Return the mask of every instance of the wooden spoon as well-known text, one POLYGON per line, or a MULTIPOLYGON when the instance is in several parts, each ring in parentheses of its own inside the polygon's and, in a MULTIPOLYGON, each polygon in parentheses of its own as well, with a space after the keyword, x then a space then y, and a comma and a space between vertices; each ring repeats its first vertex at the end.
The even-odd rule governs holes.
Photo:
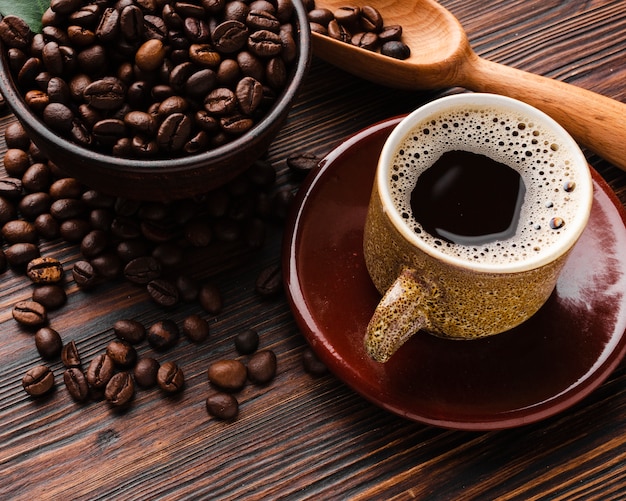
MULTIPOLYGON (((423 89, 437 89, 456 86, 475 91, 501 94, 521 100, 540 109, 558 121, 578 142, 626 171, 626 104, 566 83, 529 73, 480 58, 472 49, 460 23, 451 13, 433 0, 367 0, 366 4, 378 9, 387 25, 398 24, 403 27, 403 40, 411 49, 411 56, 405 60, 398 60, 339 41, 318 33, 312 33, 312 47, 315 55, 340 68, 364 79, 389 87, 412 90, 423 89)), ((334 10, 350 3, 345 0, 316 0, 316 7, 334 10)))

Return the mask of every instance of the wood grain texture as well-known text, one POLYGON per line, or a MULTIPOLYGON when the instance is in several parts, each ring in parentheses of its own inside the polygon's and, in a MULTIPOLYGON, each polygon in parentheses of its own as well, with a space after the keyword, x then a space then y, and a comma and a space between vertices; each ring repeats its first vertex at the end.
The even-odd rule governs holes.
MULTIPOLYGON (((410 422, 371 405, 331 375, 314 378, 303 371, 301 359, 305 345, 283 296, 267 300, 256 295, 253 284, 260 269, 280 259, 282 228, 275 224, 264 248, 254 253, 230 252, 203 262, 202 255, 191 261, 198 277, 216 282, 226 298, 223 313, 210 318, 211 334, 206 342, 197 346, 185 341, 157 358, 179 362, 188 379, 183 394, 167 398, 156 389, 138 392, 132 408, 120 415, 101 402, 80 405, 72 402, 61 383, 61 363, 51 363, 57 379, 57 392, 41 400, 30 400, 19 383, 26 370, 39 362, 32 334, 19 329, 9 311, 16 301, 30 296, 30 285, 24 277, 9 270, 0 277, 0 499, 395 499, 498 499, 626 499, 626 363, 622 363, 604 384, 572 409, 538 423, 510 430, 478 433, 445 430, 410 422), (277 380, 263 387, 248 385, 240 394, 240 418, 234 423, 223 423, 208 417, 203 403, 210 390, 205 371, 212 360, 236 356, 232 336, 248 326, 259 330, 262 347, 273 349, 279 358, 277 380)), ((447 0, 441 2, 460 19, 476 52, 490 60, 567 82, 626 102, 626 7, 621 0, 504 0, 496 3, 479 0, 447 0)), ((360 129, 391 116, 406 113, 437 95, 433 92, 398 91, 365 82, 315 58, 305 86, 282 131, 270 148, 269 157, 277 168, 279 185, 297 189, 301 180, 290 173, 284 161, 291 153, 310 152, 322 155, 360 129)), ((154 306, 142 291, 120 281, 103 286, 90 293, 81 292, 68 280, 69 304, 50 318, 65 340, 75 339, 86 362, 113 340, 112 324, 119 318, 137 318, 147 325, 166 316, 179 322, 190 313, 202 313, 198 304, 188 304, 167 312, 154 306)), ((626 206, 626 173, 587 151, 591 164, 601 173, 626 206)), ((44 244, 41 252, 61 258, 67 271, 78 257, 77 248, 59 241, 44 244)), ((15 119, 6 113, 0 120, 0 129, 15 119)), ((5 151, 4 139, 0 136, 0 153, 5 151)), ((152 353, 144 344, 139 353, 152 353)))

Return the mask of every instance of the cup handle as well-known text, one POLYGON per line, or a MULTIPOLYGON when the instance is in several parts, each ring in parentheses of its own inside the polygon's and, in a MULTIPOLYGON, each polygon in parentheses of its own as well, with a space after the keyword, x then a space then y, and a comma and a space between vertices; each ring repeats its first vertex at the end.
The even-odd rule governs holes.
POLYGON ((364 341, 366 351, 371 358, 378 362, 384 363, 414 334, 420 329, 427 328, 430 324, 428 308, 426 299, 431 297, 436 289, 425 281, 416 271, 409 268, 404 268, 394 282, 387 290, 377 307, 368 325, 364 341))

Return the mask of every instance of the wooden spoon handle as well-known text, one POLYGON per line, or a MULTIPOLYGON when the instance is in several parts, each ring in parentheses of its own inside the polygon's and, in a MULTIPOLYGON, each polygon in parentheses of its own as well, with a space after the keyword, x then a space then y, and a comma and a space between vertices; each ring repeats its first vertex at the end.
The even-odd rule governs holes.
POLYGON ((583 145, 620 168, 626 171, 626 104, 570 84, 526 72, 474 56, 469 59, 462 73, 465 80, 461 85, 470 90, 495 93, 512 97, 529 104, 545 112, 562 125, 579 144, 583 145))

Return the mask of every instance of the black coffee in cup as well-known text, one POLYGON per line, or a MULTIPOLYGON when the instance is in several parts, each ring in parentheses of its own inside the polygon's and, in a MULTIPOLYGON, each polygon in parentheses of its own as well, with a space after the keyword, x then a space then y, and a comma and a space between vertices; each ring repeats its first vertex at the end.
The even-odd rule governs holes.
POLYGON ((445 153, 417 179, 416 185, 411 194, 411 208, 415 219, 419 221, 425 231, 448 242, 465 245, 480 245, 512 237, 516 233, 525 192, 525 185, 521 176, 517 171, 484 155, 461 150, 454 150, 445 153))

